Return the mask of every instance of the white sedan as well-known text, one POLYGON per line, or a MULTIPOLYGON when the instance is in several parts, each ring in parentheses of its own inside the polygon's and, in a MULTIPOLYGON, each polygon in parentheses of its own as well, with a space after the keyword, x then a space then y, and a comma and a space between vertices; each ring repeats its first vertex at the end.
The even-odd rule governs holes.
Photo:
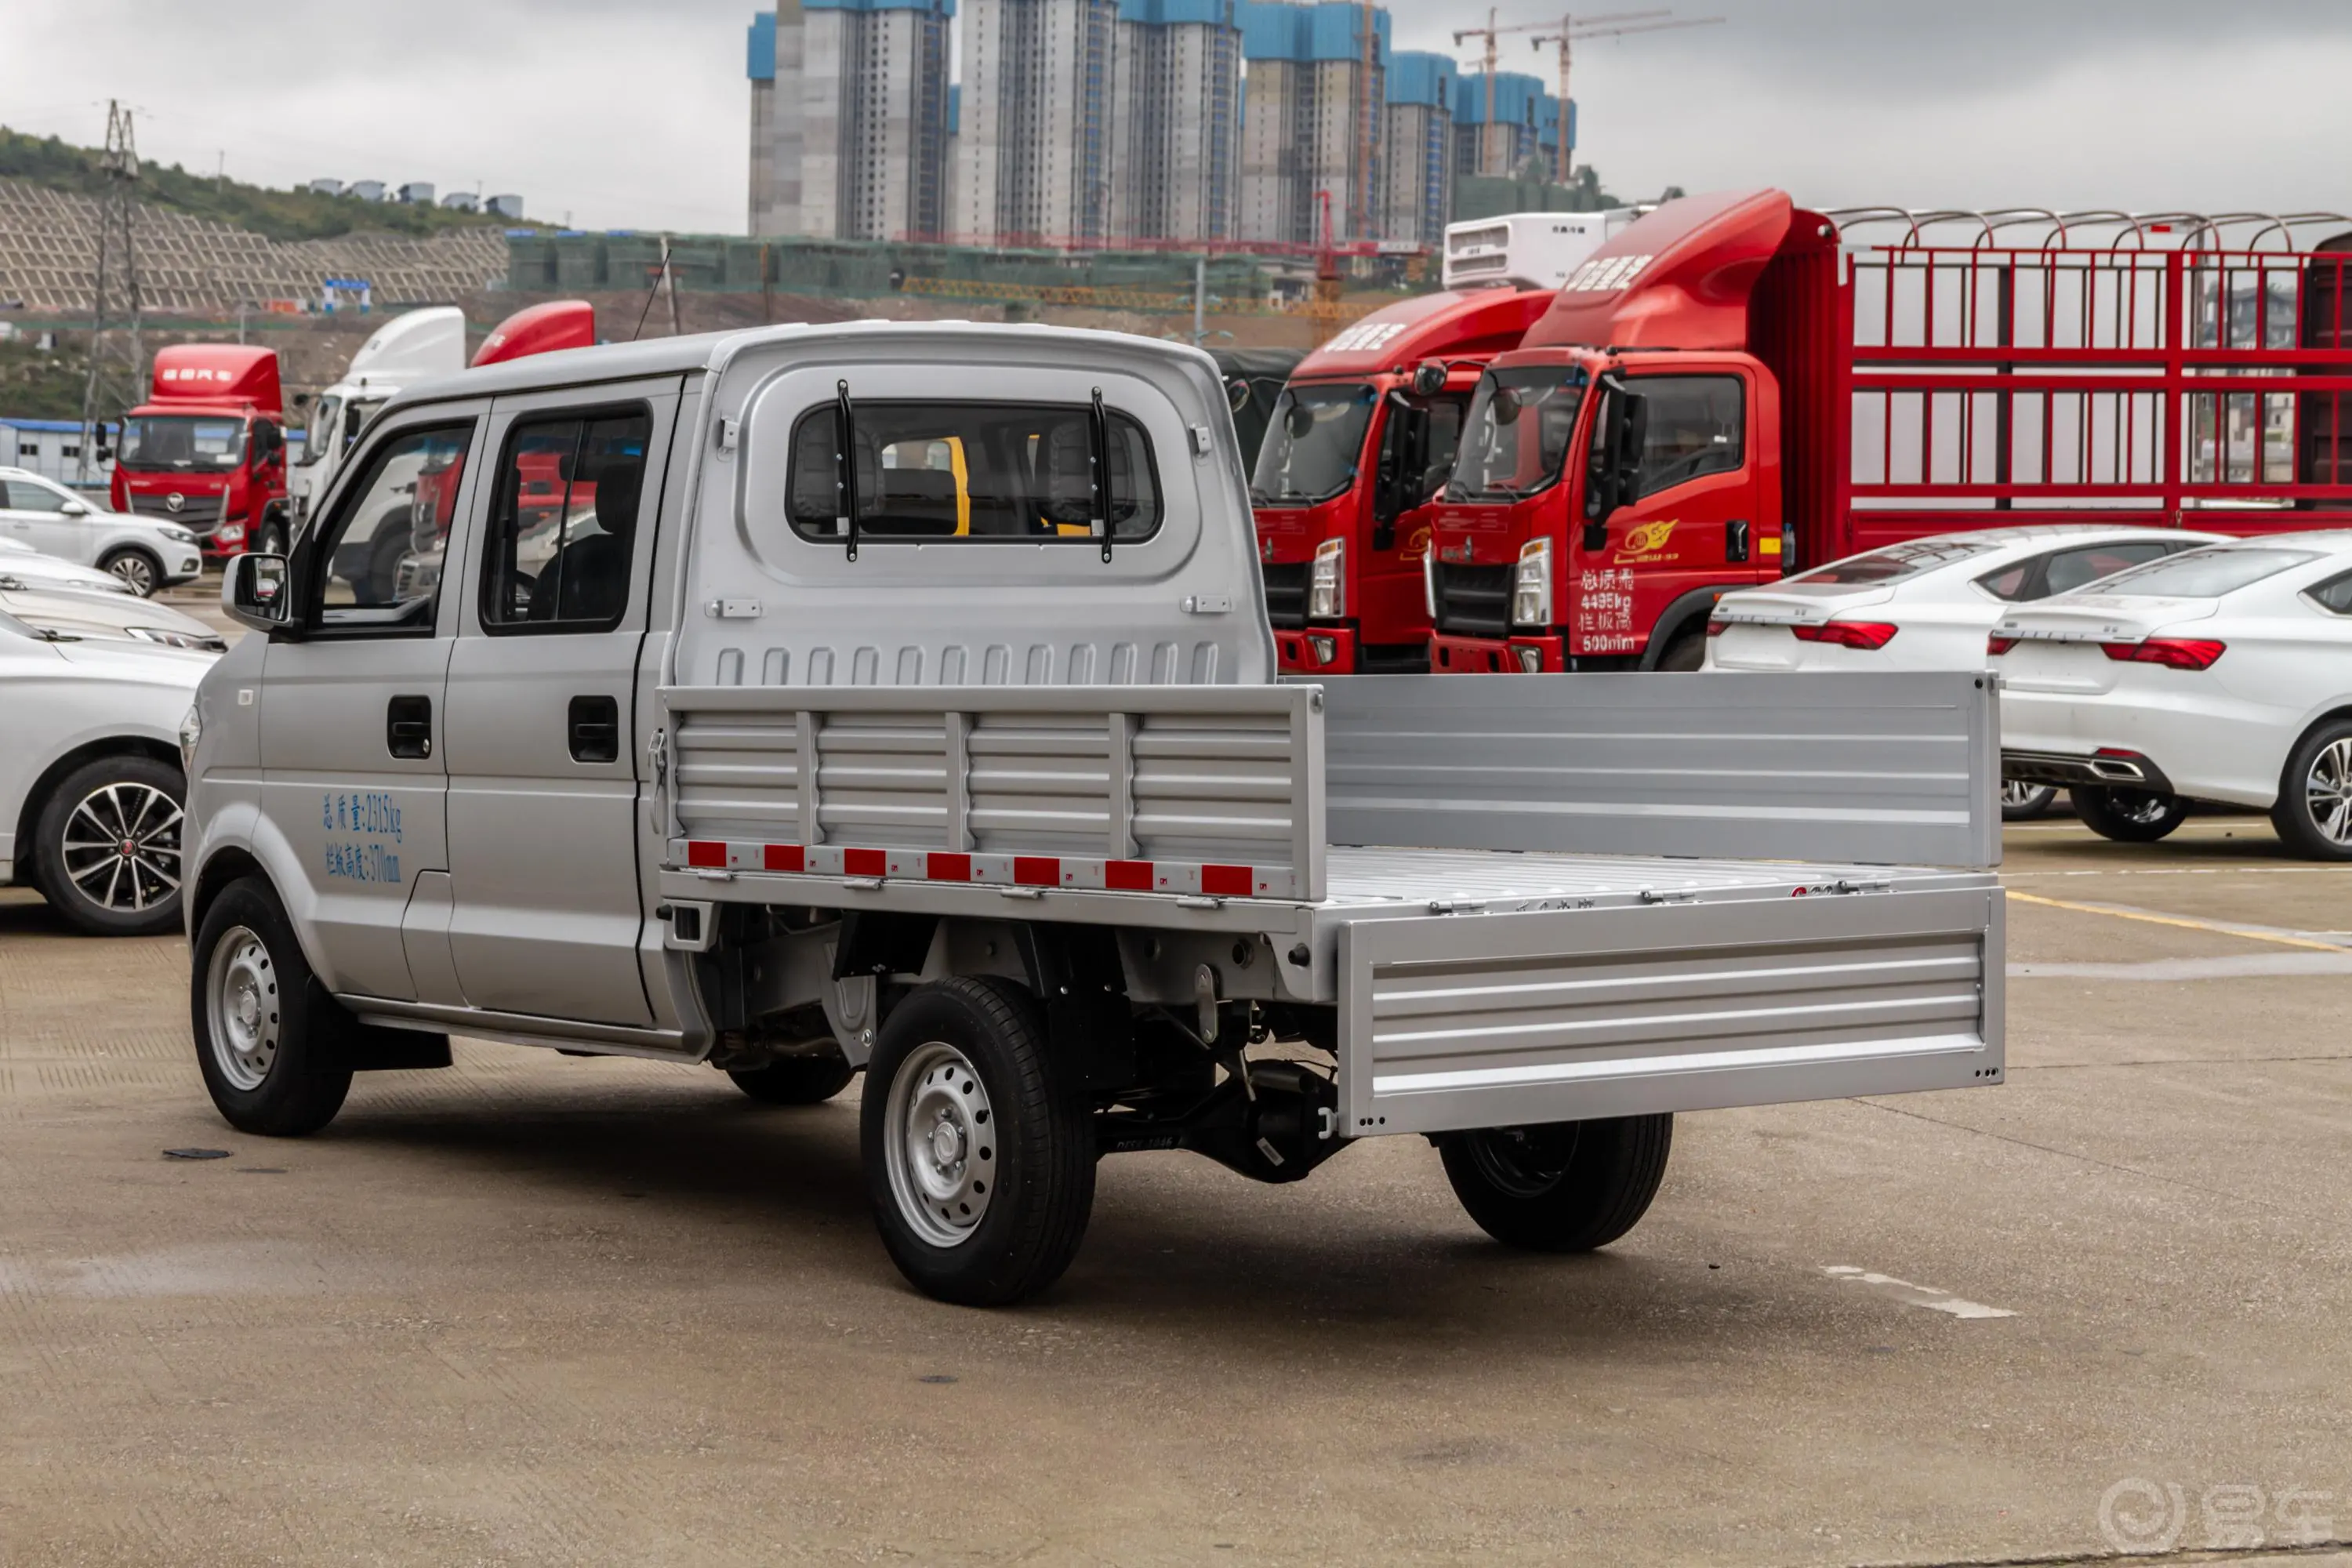
POLYGON ((197 684, 215 660, 212 656, 125 639, 76 638, 0 613, 0 712, 5 712, 7 743, 0 746, 0 883, 30 882, 70 925, 99 934, 160 934, 180 927, 181 814, 185 789, 179 745, 197 684))
MULTIPOLYGON (((1912 541, 1853 556, 1772 584, 1726 594, 1712 611, 1704 670, 1740 671, 1975 669, 1986 666, 1986 636, 2008 606, 2073 590, 2130 566, 2221 540, 2220 534, 2108 524, 2063 524, 1990 528, 1912 541)), ((2012 819, 2038 816, 2051 805, 2056 792, 2047 785, 2017 781, 2003 787, 2004 815, 2012 819)))
POLYGON ((11 539, 0 538, 0 587, 45 591, 66 589, 88 592, 131 593, 131 587, 116 575, 33 551, 32 547, 11 539))
POLYGON ((15 586, 0 569, 0 610, 40 630, 86 639, 126 640, 212 654, 226 650, 226 639, 212 627, 177 609, 125 593, 15 586))
POLYGON ((2193 800, 2266 808, 2283 841, 2307 858, 2352 861, 2352 530, 2280 534, 2219 544, 2134 568, 2087 589, 2006 612, 1989 636, 1992 667, 2001 672, 2004 777, 2069 787, 2084 823, 2109 838, 2151 842, 2176 828, 2193 800))
POLYGON ((177 524, 109 511, 50 480, 20 468, 0 468, 0 537, 26 544, 42 554, 109 572, 142 597, 164 586, 190 580, 202 573, 202 555, 194 534, 177 524))

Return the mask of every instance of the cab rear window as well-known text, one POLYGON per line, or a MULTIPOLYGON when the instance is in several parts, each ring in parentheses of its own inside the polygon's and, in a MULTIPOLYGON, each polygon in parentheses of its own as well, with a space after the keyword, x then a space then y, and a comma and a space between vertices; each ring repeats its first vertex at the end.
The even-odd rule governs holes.
POLYGON ((1105 523, 1117 542, 1139 542, 1157 533, 1164 510, 1150 438, 1135 420, 1114 410, 1105 411, 1099 436, 1109 476, 1107 496, 1097 489, 1095 416, 1089 405, 1007 403, 856 402, 845 412, 830 403, 804 412, 793 427, 787 505, 793 531, 813 542, 845 541, 853 495, 859 537, 873 540, 1046 542, 1098 539, 1105 523), (846 472, 842 461, 845 423, 855 461, 846 472))

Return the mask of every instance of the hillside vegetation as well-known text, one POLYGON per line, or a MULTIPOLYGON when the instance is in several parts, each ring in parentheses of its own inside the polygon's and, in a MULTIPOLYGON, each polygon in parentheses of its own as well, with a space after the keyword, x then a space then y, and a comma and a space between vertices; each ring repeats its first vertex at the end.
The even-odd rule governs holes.
MULTIPOLYGON (((178 165, 143 162, 137 193, 144 202, 257 233, 278 241, 331 238, 359 231, 383 232, 423 237, 446 229, 473 226, 510 226, 509 221, 490 216, 274 189, 190 173, 178 165)), ((13 178, 86 195, 99 195, 104 187, 100 150, 71 146, 56 137, 37 138, 0 127, 0 178, 13 178)))

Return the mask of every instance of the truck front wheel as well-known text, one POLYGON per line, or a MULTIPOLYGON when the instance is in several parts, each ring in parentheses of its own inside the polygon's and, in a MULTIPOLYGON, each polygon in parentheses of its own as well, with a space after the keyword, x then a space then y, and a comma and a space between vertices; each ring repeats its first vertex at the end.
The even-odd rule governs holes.
POLYGON ((347 1094, 353 1073, 340 1029, 350 1018, 312 975, 277 896, 263 879, 247 877, 226 889, 207 910, 192 952, 192 1023, 203 1079, 220 1115, 238 1131, 263 1136, 302 1136, 318 1131, 333 1120, 347 1094))
POLYGON ((1081 1076, 1053 1058, 1042 1013, 1027 992, 1003 980, 956 977, 920 987, 892 1009, 867 1067, 861 1121, 863 1159, 871 1203, 887 1250, 909 1281, 936 1299, 965 1305, 1003 1305, 1034 1295, 1058 1279, 1075 1254, 1090 1214, 1097 1161, 1091 1113, 1081 1076))
POLYGON ((1624 1236, 1644 1214, 1659 1186, 1670 1152, 1673 1117, 1668 1113, 1583 1121, 1465 1131, 1445 1135, 1440 1144, 1445 1173, 1465 1211, 1488 1235, 1508 1246, 1553 1252, 1580 1252, 1598 1248, 1624 1236))

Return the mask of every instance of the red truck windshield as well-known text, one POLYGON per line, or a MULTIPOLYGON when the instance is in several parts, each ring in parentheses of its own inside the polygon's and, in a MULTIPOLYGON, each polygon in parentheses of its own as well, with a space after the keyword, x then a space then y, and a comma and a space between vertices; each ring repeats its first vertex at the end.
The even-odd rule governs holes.
POLYGON ((235 468, 244 455, 245 429, 243 421, 229 417, 181 416, 144 416, 124 420, 117 462, 126 468, 151 471, 218 470, 235 468))
POLYGON ((1584 393, 1585 374, 1578 367, 1522 366, 1492 371, 1481 381, 1469 411, 1447 491, 1450 500, 1518 499, 1549 487, 1559 479, 1584 393))
POLYGON ((1286 387, 1276 404, 1255 467, 1251 493, 1254 503, 1278 507, 1310 505, 1341 494, 1354 483, 1377 393, 1367 384, 1339 384, 1286 387))

